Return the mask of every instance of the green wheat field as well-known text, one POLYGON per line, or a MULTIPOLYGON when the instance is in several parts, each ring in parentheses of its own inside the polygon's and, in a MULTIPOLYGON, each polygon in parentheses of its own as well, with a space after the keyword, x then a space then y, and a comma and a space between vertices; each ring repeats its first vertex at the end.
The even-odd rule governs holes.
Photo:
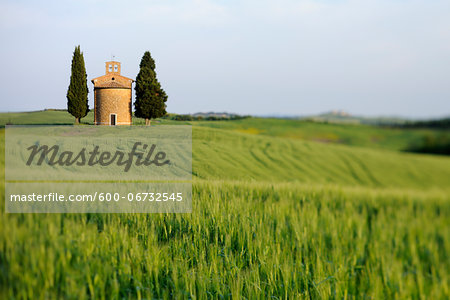
MULTIPOLYGON (((2 203, 0 218, 0 299, 148 299, 450 299, 450 157, 407 153, 401 150, 425 135, 442 134, 431 130, 407 129, 389 129, 360 125, 328 124, 303 121, 251 118, 235 121, 207 121, 181 122, 162 120, 158 124, 192 124, 193 137, 193 212, 189 214, 5 214, 2 203)), ((47 112, 0 114, 0 124, 70 124, 74 122, 67 112, 47 112)), ((1 199, 4 204, 4 129, 0 130, 1 199)), ((91 114, 83 121, 92 123, 91 114)))

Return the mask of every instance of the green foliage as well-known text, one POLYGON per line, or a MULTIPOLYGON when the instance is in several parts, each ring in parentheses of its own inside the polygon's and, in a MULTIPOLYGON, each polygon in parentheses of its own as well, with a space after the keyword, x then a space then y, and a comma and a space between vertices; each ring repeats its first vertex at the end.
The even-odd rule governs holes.
POLYGON ((67 101, 68 112, 76 118, 76 122, 79 123, 79 119, 85 117, 89 111, 88 100, 88 95, 87 76, 85 66, 84 58, 79 46, 77 46, 74 51, 73 56, 71 68, 71 74, 69 87, 67 93, 67 101))
POLYGON ((424 137, 421 141, 413 144, 406 150, 411 152, 426 153, 446 155, 450 155, 450 133, 443 132, 438 135, 428 135, 424 137))
POLYGON ((135 85, 136 99, 134 104, 135 108, 135 116, 142 118, 149 119, 163 117, 166 113, 166 106, 165 102, 167 101, 168 97, 156 77, 155 67, 155 63, 149 51, 146 51, 140 63, 140 70, 137 76, 135 85))
POLYGON ((446 130, 450 129, 450 118, 445 118, 441 119, 424 121, 408 121, 402 124, 393 125, 394 127, 411 128, 426 128, 441 129, 446 130))
POLYGON ((237 115, 235 114, 224 117, 216 116, 206 116, 206 117, 199 115, 179 114, 173 114, 171 115, 166 115, 163 119, 167 119, 179 121, 204 121, 202 120, 209 121, 219 121, 226 120, 224 121, 235 120, 239 120, 247 118, 250 118, 250 116, 245 116, 237 115))

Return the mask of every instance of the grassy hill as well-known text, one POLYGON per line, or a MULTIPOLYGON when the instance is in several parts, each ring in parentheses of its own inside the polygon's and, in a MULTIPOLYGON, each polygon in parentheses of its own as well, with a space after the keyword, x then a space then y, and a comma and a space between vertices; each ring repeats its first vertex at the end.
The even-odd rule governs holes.
MULTIPOLYGON (((306 120, 262 118, 247 118, 242 120, 226 121, 196 121, 182 122, 162 119, 156 122, 162 124, 183 124, 228 130, 254 135, 261 135, 326 143, 330 143, 393 150, 405 150, 427 138, 437 139, 450 135, 448 131, 427 129, 386 128, 357 124, 338 124, 315 122, 306 120)), ((12 113, 0 113, 0 127, 10 124, 49 124, 70 125, 74 123, 73 117, 65 111, 38 111, 34 112, 12 113)), ((93 115, 91 111, 86 118, 82 118, 82 123, 93 124, 93 115)), ((133 124, 143 125, 144 121, 138 118, 133 118, 133 124)))
MULTIPOLYGON (((383 299, 398 298, 449 299, 450 261, 450 191, 448 185, 450 174, 450 157, 403 153, 395 150, 423 133, 419 130, 390 130, 363 126, 319 124, 292 120, 247 119, 237 121, 193 122, 193 213, 184 214, 5 214, 1 208, 0 224, 0 298, 187 298, 268 298, 279 299, 364 298, 383 299), (318 135, 338 135, 338 140, 348 139, 346 143, 327 143, 313 141, 318 135), (372 140, 374 133, 384 137, 383 143, 372 140)), ((0 168, 4 168, 4 130, 0 132, 0 168)), ((51 118, 64 123, 61 117, 63 112, 45 112, 51 118)), ((0 172, 1 201, 4 200, 4 172, 0 172)), ((174 123, 162 119, 160 124, 174 123)), ((24 115, 18 115, 16 121, 21 121, 24 115)))
MULTIPOLYGON (((7 124, 21 125, 26 124, 31 124, 36 125, 40 124, 67 125, 74 125, 74 118, 66 111, 57 111, 49 110, 47 111, 21 112, 13 113, 0 113, 0 126, 4 127, 7 124)), ((82 119, 82 123, 86 123, 93 124, 93 112, 90 112, 86 117, 82 119)))
POLYGON ((336 123, 358 124, 375 125, 399 125, 404 124, 410 120, 402 118, 396 117, 370 117, 358 116, 352 115, 344 111, 338 111, 333 111, 326 113, 320 114, 315 116, 311 116, 303 117, 303 119, 310 119, 316 121, 336 123))
MULTIPOLYGON (((357 185, 376 187, 410 187, 421 188, 445 186, 450 175, 450 160, 444 157, 406 154, 388 150, 398 150, 427 134, 440 134, 438 130, 398 129, 390 129, 361 125, 315 123, 305 121, 277 119, 248 118, 243 120, 227 121, 202 121, 180 122, 161 119, 158 124, 191 124, 193 128, 193 171, 195 176, 201 179, 227 179, 253 181, 293 181, 307 183, 326 184, 330 183, 350 186, 357 185)), ((43 111, 39 112, 0 114, 0 124, 8 123, 19 124, 73 124, 73 119, 66 111, 43 111)), ((92 112, 82 121, 92 124, 92 112)), ((135 118, 133 123, 141 124, 143 120, 135 118)))
POLYGON ((331 143, 367 147, 379 149, 401 150, 405 150, 412 144, 428 136, 436 137, 444 133, 441 130, 419 129, 385 128, 367 125, 355 124, 337 124, 316 122, 300 120, 284 119, 247 118, 230 122, 231 121, 209 121, 191 122, 196 125, 230 130, 255 135, 264 135, 319 142, 324 143, 331 143))
POLYGON ((193 169, 194 175, 202 179, 223 179, 253 181, 294 181, 313 184, 325 184, 329 183, 350 186, 389 187, 406 187, 415 188, 446 187, 450 173, 450 158, 444 157, 401 153, 385 150, 378 150, 342 145, 326 144, 243 133, 200 127, 193 127, 193 169))

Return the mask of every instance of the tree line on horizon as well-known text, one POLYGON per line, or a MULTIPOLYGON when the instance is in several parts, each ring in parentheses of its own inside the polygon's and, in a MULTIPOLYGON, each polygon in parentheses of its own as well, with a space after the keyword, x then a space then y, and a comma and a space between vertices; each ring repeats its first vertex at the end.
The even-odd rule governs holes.
MULTIPOLYGON (((163 117, 167 114, 166 109, 166 104, 168 97, 158 80, 156 74, 156 64, 149 51, 145 51, 140 63, 140 69, 135 82, 135 100, 134 105, 135 109, 134 116, 145 119, 145 125, 151 125, 151 119, 163 117)), ((75 117, 75 123, 79 124, 81 118, 85 117, 89 112, 87 75, 85 66, 84 57, 79 45, 75 47, 72 60, 70 82, 67 93, 67 107, 70 114, 75 117)))

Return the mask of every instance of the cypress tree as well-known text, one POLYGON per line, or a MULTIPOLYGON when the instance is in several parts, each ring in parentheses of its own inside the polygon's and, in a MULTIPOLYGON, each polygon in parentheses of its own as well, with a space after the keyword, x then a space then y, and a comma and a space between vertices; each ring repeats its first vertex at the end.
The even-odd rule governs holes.
POLYGON ((68 112, 75 117, 75 123, 78 124, 81 118, 85 117, 89 111, 88 100, 88 93, 87 76, 85 66, 84 58, 83 54, 80 49, 80 46, 76 46, 74 51, 73 56, 71 68, 71 73, 70 82, 67 93, 67 102, 68 112))
POLYGON ((146 125, 150 125, 151 119, 161 117, 166 114, 166 106, 165 102, 167 101, 168 97, 158 81, 156 77, 155 67, 155 62, 151 56, 150 52, 146 51, 143 56, 140 63, 140 70, 136 78, 135 91, 136 100, 134 104, 135 108, 135 117, 145 118, 146 125))

